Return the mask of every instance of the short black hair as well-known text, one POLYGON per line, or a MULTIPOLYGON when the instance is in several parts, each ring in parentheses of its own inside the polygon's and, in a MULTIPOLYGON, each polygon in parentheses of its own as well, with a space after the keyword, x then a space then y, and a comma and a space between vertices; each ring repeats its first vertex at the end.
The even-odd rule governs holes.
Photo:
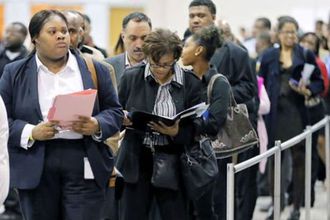
POLYGON ((126 28, 128 23, 132 20, 136 22, 147 22, 150 28, 151 29, 152 29, 152 25, 151 20, 148 16, 141 12, 135 12, 131 13, 124 18, 122 22, 122 29, 124 29, 126 28))
POLYGON ((25 37, 27 36, 28 32, 27 28, 23 23, 19 22, 13 22, 10 24, 20 26, 20 30, 25 37))
POLYGON ((189 8, 191 7, 200 6, 206 6, 208 8, 212 15, 216 15, 216 7, 212 0, 194 0, 190 3, 189 8))
POLYGON ((82 14, 84 21, 85 21, 89 24, 91 24, 91 20, 89 16, 86 14, 82 14))
POLYGON ((305 33, 300 37, 299 42, 303 41, 305 37, 309 36, 310 35, 314 37, 315 37, 316 42, 315 49, 313 52, 314 52, 316 56, 319 56, 319 50, 321 42, 321 39, 315 34, 317 33, 311 32, 307 32, 305 33))
POLYGON ((59 16, 66 24, 67 25, 68 23, 66 18, 63 14, 63 13, 57 10, 42 10, 33 15, 33 16, 30 21, 28 30, 29 28, 30 37, 32 41, 33 44, 34 42, 34 38, 38 36, 39 35, 42 28, 49 18, 53 16, 59 16))
POLYGON ((192 39, 199 45, 203 46, 206 50, 204 57, 208 62, 212 57, 216 49, 222 46, 224 40, 220 30, 214 25, 209 25, 209 26, 202 28, 192 35, 192 39))
POLYGON ((290 23, 294 24, 297 30, 299 30, 299 26, 298 23, 293 17, 289 16, 280 16, 278 19, 278 31, 281 31, 283 27, 286 23, 290 23))
POLYGON ((259 17, 261 18, 257 18, 256 21, 259 21, 263 23, 263 26, 269 30, 271 29, 271 22, 268 18, 264 17, 259 17))

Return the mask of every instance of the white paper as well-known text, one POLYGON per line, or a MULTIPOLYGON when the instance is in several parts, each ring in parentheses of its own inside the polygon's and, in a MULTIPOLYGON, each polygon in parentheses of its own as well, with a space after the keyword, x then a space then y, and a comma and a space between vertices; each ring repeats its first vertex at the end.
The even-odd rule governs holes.
POLYGON ((89 161, 87 157, 84 157, 84 179, 94 179, 93 171, 92 171, 89 161))
POLYGON ((302 75, 302 79, 305 83, 306 85, 309 84, 309 81, 312 74, 315 68, 316 67, 312 64, 306 63, 305 62, 303 70, 301 74, 302 75))

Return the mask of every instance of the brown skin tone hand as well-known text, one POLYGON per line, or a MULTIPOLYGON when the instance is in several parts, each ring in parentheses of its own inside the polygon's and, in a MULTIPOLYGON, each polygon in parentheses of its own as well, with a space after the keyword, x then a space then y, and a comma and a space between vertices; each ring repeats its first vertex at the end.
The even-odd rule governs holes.
POLYGON ((57 126, 59 122, 57 121, 51 121, 49 122, 41 122, 34 127, 32 131, 32 138, 35 140, 43 141, 44 140, 48 140, 54 137, 54 135, 58 132, 55 128, 56 124, 57 126))
POLYGON ((83 135, 87 135, 88 136, 93 135, 99 132, 100 132, 99 124, 95 117, 78 116, 78 120, 72 122, 72 130, 83 135))
POLYGON ((151 129, 160 133, 163 134, 173 137, 177 135, 179 131, 179 120, 177 120, 173 126, 168 126, 164 124, 164 123, 160 121, 156 123, 157 122, 152 122, 148 123, 148 125, 151 129))

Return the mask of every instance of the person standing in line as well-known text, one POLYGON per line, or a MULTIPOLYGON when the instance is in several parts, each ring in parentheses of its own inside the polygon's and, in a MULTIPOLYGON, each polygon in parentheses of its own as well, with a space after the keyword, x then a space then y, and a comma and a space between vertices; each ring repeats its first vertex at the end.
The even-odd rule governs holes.
MULTIPOLYGON (((201 80, 202 86, 200 90, 202 101, 207 102, 208 99, 207 94, 207 88, 212 76, 218 73, 215 67, 209 64, 209 62, 215 50, 224 42, 218 30, 213 24, 211 26, 203 28, 196 32, 186 40, 181 57, 183 65, 191 65, 196 76, 201 80)), ((194 120, 195 133, 195 137, 202 135, 215 136, 226 121, 227 112, 230 102, 230 86, 228 82, 224 77, 219 77, 214 83, 211 100, 209 108, 203 117, 194 120)), ((206 187, 205 192, 200 198, 193 199, 193 211, 196 215, 196 219, 203 220, 217 220, 218 218, 214 209, 214 200, 215 180, 210 185, 206 187)))
MULTIPOLYGON (((271 147, 275 140, 286 141, 302 132, 306 125, 309 124, 307 108, 310 100, 320 94, 324 89, 321 75, 316 63, 314 54, 310 51, 305 51, 298 43, 297 34, 299 27, 297 21, 293 18, 289 16, 282 16, 279 20, 278 29, 278 33, 280 48, 272 48, 264 53, 260 66, 259 75, 264 78, 265 86, 270 99, 271 105, 270 113, 265 116, 265 122, 271 147), (306 64, 314 65, 314 69, 310 77, 309 84, 302 80, 302 73, 303 69, 306 64)), ((304 193, 304 162, 305 152, 304 143, 300 143, 291 148, 292 160, 293 202, 293 209, 288 220, 299 220, 300 216, 300 210, 304 193)), ((273 163, 270 163, 270 175, 272 172, 273 163)), ((266 219, 274 219, 271 213, 266 219)), ((272 185, 270 191, 274 191, 272 185)), ((271 186, 273 181, 269 181, 271 186)))
MULTIPOLYGON (((249 114, 249 118, 252 124, 256 127, 257 121, 257 106, 258 102, 256 77, 251 70, 250 62, 248 54, 245 50, 231 42, 225 42, 221 47, 216 50, 211 59, 210 62, 216 68, 218 72, 226 76, 231 85, 235 100, 239 103, 243 103, 247 104, 249 114)), ((236 183, 238 187, 236 191, 237 210, 238 219, 246 220, 252 218, 257 196, 256 178, 257 166, 255 166, 238 174, 236 183)), ((192 34, 204 27, 214 24, 216 17, 216 5, 210 0, 192 0, 189 6, 189 32, 192 34)), ((226 219, 226 194, 227 182, 226 171, 227 163, 233 162, 231 158, 218 159, 219 172, 215 193, 215 209, 219 219, 226 219)), ((238 162, 240 162, 250 158, 258 154, 258 149, 254 147, 238 155, 238 162)), ((189 37, 188 31, 184 37, 189 37)))
POLYGON ((0 77, 2 76, 4 68, 5 65, 23 58, 27 56, 28 52, 28 51, 23 44, 26 38, 28 32, 26 26, 23 24, 19 22, 13 22, 8 25, 5 30, 3 44, 4 48, 0 53, 0 77))
MULTIPOLYGON (((162 219, 181 220, 187 219, 187 204, 180 176, 179 158, 184 149, 183 145, 191 142, 193 133, 191 122, 178 121, 172 126, 167 126, 163 123, 155 121, 149 123, 150 131, 139 131, 132 129, 126 129, 126 134, 121 144, 115 167, 123 174, 126 183, 120 203, 120 220, 148 220, 151 207, 154 198, 162 219), (163 154, 165 163, 171 165, 167 172, 163 172, 155 167, 153 157, 158 154, 163 154), (169 180, 161 183, 153 180, 154 174, 158 174, 169 180)), ((177 62, 181 55, 182 43, 179 37, 174 33, 165 29, 156 29, 145 37, 142 50, 146 57, 146 64, 142 64, 126 69, 119 85, 119 99, 126 113, 124 121, 124 126, 130 126, 131 122, 129 118, 130 112, 143 111, 162 116, 171 117, 188 108, 200 103, 200 83, 195 75, 182 69, 177 62)))
POLYGON ((35 49, 27 58, 17 61, 6 66, 0 82, 0 93, 7 109, 9 125, 9 140, 8 144, 11 171, 10 186, 18 189, 23 216, 25 220, 52 220, 69 219, 82 220, 99 219, 101 214, 101 208, 104 202, 105 193, 114 165, 113 156, 103 141, 118 131, 122 125, 123 113, 106 68, 95 62, 98 81, 97 97, 91 117, 81 116, 70 124, 68 129, 62 130, 57 121, 48 121, 47 116, 53 100, 57 95, 70 93, 95 88, 91 75, 81 57, 73 50, 69 50, 70 38, 65 16, 57 10, 42 10, 32 17, 29 26, 30 37, 35 49))
POLYGON ((114 67, 116 75, 116 79, 119 84, 124 71, 126 68, 134 66, 143 62, 145 62, 145 56, 142 50, 142 46, 146 37, 152 30, 152 26, 150 18, 144 14, 140 12, 133 12, 125 17, 122 22, 122 28, 121 37, 124 44, 125 52, 110 58, 104 60, 109 63, 114 67))
MULTIPOLYGON (((28 51, 23 44, 26 38, 28 32, 26 26, 20 22, 13 22, 8 25, 5 30, 4 37, 4 49, 0 53, 0 77, 2 76, 5 65, 12 62, 22 59, 28 55, 28 51)), ((0 214, 0 219, 21 219, 21 212, 19 204, 19 201, 17 193, 15 189, 11 188, 9 192, 8 196, 4 203, 5 211, 4 213, 0 214)))

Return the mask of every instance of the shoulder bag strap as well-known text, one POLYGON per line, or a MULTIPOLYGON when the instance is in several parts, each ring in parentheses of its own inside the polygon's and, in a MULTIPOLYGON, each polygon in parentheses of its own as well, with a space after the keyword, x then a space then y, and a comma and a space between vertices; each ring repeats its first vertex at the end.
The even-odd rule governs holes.
POLYGON ((96 88, 97 90, 98 88, 98 83, 96 70, 92 59, 91 57, 82 55, 83 59, 84 59, 88 69, 90 71, 91 75, 94 85, 96 88))
POLYGON ((234 95, 230 84, 227 78, 222 74, 218 73, 218 74, 213 75, 210 80, 207 89, 207 95, 208 103, 206 104, 210 104, 212 93, 213 87, 216 79, 222 77, 230 86, 230 106, 237 106, 237 103, 234 97, 234 95))
POLYGON ((212 76, 208 84, 207 89, 207 104, 210 104, 211 100, 212 92, 215 81, 218 78, 222 76, 220 74, 216 74, 212 76))

